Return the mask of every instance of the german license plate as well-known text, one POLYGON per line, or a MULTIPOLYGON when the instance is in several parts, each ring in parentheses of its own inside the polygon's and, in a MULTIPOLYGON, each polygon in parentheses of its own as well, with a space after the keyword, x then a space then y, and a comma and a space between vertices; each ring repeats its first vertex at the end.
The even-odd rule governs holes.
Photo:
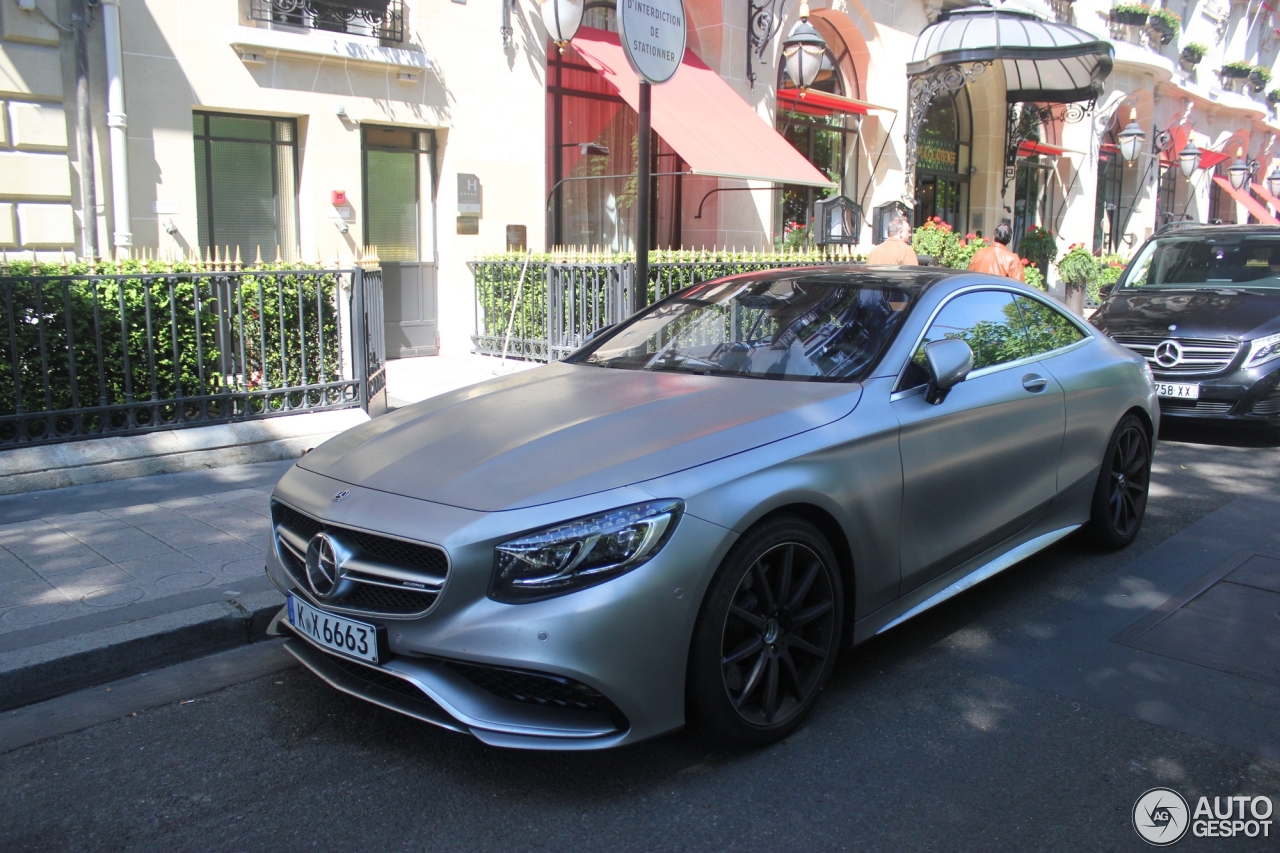
POLYGON ((290 625, 321 646, 347 656, 375 664, 380 662, 379 627, 316 609, 306 602, 290 593, 288 597, 288 617, 290 625))
POLYGON ((1199 385, 1192 383, 1170 383, 1156 382, 1155 387, 1159 397, 1182 399, 1199 399, 1199 385))

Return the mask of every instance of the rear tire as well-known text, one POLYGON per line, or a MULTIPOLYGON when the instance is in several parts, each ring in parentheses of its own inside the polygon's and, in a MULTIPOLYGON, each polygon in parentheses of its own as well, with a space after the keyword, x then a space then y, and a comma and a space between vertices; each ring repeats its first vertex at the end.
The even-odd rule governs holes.
POLYGON ((815 526, 800 518, 786 516, 769 521, 744 535, 725 558, 705 597, 692 640, 686 693, 690 720, 708 737, 721 743, 740 746, 762 746, 783 739, 802 723, 826 684, 834 665, 842 631, 843 595, 839 565, 827 540, 815 526))
POLYGON ((1150 482, 1150 472, 1152 460, 1151 440, 1144 423, 1135 415, 1127 415, 1116 427, 1106 449, 1094 494, 1088 532, 1091 539, 1098 545, 1109 550, 1118 550, 1128 546, 1137 536, 1144 518, 1150 482))

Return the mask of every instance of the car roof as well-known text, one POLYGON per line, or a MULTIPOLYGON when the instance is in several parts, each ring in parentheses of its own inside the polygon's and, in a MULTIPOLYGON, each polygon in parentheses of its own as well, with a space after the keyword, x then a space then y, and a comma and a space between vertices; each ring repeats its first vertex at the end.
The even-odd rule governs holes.
POLYGON ((971 272, 942 267, 916 266, 870 266, 863 264, 830 265, 776 268, 730 276, 726 278, 747 281, 774 281, 790 279, 802 279, 808 282, 854 283, 875 286, 891 285, 902 289, 917 297, 930 287, 943 280, 961 276, 975 276, 971 272))
POLYGON ((1218 225, 1184 224, 1172 223, 1154 236, 1159 237, 1175 236, 1180 237, 1197 236, 1212 237, 1216 236, 1263 235, 1280 236, 1280 226, 1260 224, 1218 225))

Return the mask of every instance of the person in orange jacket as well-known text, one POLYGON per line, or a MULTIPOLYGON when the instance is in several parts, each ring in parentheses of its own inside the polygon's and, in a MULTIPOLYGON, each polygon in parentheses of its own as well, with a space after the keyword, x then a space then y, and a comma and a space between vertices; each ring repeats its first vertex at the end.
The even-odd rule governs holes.
POLYGON ((970 262, 968 270, 1009 278, 1021 282, 1025 282, 1022 259, 1007 248, 1012 236, 1011 227, 1002 221, 996 228, 993 236, 995 241, 992 245, 984 248, 975 253, 970 262))

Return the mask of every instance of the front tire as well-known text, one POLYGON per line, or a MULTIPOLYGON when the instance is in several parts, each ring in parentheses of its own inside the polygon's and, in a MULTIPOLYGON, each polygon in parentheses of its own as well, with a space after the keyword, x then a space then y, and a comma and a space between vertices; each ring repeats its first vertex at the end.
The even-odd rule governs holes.
POLYGON ((1150 471, 1152 462, 1151 441, 1144 423, 1135 415, 1127 415, 1117 426, 1108 444, 1093 498, 1089 532, 1095 543, 1110 550, 1118 550, 1128 546, 1137 536, 1144 518, 1150 482, 1150 471))
POLYGON ((815 526, 800 518, 782 517, 765 523, 745 535, 730 551, 708 590, 695 630, 691 648, 687 690, 690 718, 707 736, 724 744, 763 746, 786 737, 803 722, 825 685, 835 664, 842 629, 843 593, 838 563, 828 541, 815 526))

